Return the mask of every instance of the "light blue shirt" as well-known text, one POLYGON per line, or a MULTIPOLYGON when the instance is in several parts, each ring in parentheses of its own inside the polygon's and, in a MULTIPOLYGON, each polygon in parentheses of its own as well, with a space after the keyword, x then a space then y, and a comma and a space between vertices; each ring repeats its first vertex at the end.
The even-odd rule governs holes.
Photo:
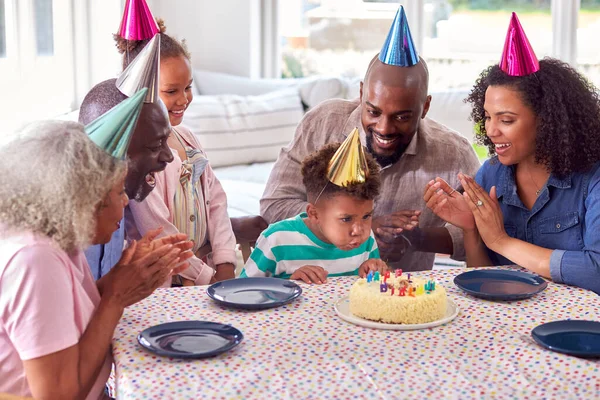
POLYGON ((123 251, 124 243, 124 220, 121 220, 119 229, 114 232, 109 242, 103 245, 94 245, 85 250, 85 255, 94 279, 97 280, 109 272, 120 259, 123 251))
MULTIPOLYGON (((504 219, 505 228, 508 235, 535 245, 553 250, 550 262, 550 272, 553 281, 578 286, 600 294, 600 163, 596 164, 591 170, 585 173, 574 173, 561 179, 552 174, 536 200, 531 210, 526 208, 517 194, 514 166, 504 166, 494 157, 483 164, 476 176, 476 180, 488 193, 492 186, 496 186, 497 195, 504 219)), ((488 250, 490 259, 494 265, 512 264, 514 263, 498 254, 488 250)))

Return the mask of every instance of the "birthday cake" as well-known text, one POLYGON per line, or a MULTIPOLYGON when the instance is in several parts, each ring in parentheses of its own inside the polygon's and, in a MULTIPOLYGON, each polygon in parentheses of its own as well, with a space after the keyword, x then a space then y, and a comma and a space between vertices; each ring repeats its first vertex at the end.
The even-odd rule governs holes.
POLYGON ((357 317, 380 322, 398 324, 417 324, 431 322, 443 318, 446 312, 447 303, 446 294, 444 287, 435 282, 415 277, 396 271, 392 276, 389 272, 380 277, 378 271, 374 275, 370 272, 368 278, 359 278, 350 289, 350 312, 357 317))

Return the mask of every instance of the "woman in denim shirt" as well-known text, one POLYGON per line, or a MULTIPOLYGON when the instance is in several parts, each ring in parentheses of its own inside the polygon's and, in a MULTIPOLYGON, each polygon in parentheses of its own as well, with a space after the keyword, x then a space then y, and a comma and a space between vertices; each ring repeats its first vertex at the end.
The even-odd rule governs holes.
POLYGON ((467 99, 473 106, 472 116, 480 133, 478 141, 488 147, 492 158, 484 163, 475 178, 458 175, 465 192, 461 195, 439 178, 427 185, 424 197, 427 204, 438 216, 463 229, 468 266, 518 264, 555 282, 574 285, 600 293, 600 102, 597 90, 589 81, 566 64, 548 57, 539 62, 539 71, 523 76, 510 76, 497 64, 484 70, 467 99))

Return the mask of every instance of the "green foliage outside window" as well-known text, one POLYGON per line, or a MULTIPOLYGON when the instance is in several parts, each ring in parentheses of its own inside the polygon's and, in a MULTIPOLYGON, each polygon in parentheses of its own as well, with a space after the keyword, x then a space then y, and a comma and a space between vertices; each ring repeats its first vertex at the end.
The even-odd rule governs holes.
MULTIPOLYGON (((447 0, 449 4, 451 4, 455 10, 462 10, 466 9, 471 10, 496 10, 523 12, 532 11, 550 12, 551 0, 447 0)), ((600 11, 600 0, 581 0, 581 10, 600 11)))

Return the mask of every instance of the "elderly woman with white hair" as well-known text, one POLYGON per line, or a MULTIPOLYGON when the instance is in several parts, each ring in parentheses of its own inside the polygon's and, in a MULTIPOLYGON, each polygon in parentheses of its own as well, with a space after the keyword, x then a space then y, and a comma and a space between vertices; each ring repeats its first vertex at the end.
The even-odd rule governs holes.
POLYGON ((127 163, 112 157, 88 138, 82 125, 70 122, 49 121, 32 125, 0 148, 0 393, 56 399, 103 399, 112 361, 110 346, 114 330, 125 307, 149 296, 168 276, 188 267, 184 261, 190 256, 184 237, 158 241, 142 240, 129 246, 117 266, 96 285, 82 251, 88 245, 108 242, 123 216, 123 209, 129 201, 123 189, 127 163))

